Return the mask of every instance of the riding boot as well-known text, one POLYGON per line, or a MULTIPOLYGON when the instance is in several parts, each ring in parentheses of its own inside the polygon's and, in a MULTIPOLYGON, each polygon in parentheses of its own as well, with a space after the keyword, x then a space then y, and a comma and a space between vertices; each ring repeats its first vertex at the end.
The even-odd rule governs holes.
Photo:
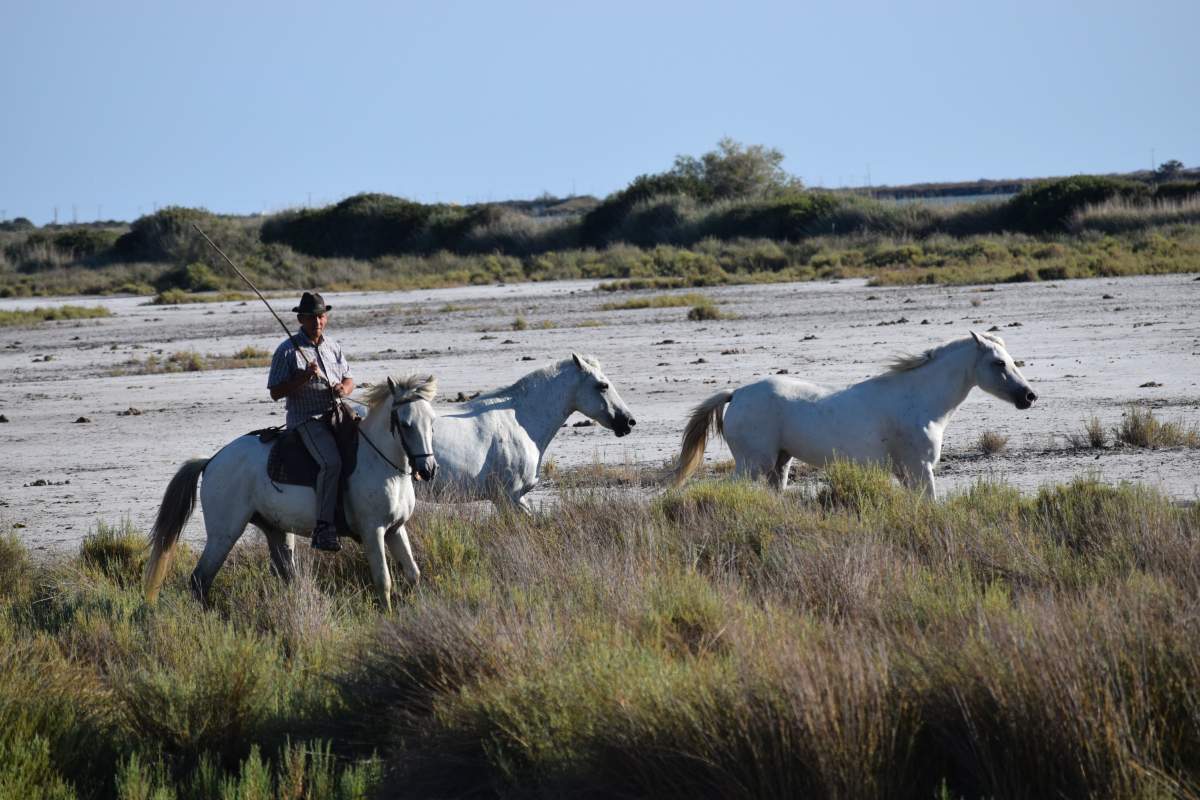
POLYGON ((311 540, 311 545, 313 549, 328 552, 338 552, 341 548, 338 538, 335 526, 327 522, 319 521, 312 533, 311 540))

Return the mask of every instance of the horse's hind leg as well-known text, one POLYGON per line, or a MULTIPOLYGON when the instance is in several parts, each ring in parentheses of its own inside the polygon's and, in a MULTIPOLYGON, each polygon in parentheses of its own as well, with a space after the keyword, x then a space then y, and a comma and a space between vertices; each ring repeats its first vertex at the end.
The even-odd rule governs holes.
POLYGON ((285 532, 271 527, 264 527, 260 525, 267 539, 271 561, 271 570, 273 574, 282 579, 285 583, 289 583, 295 578, 296 570, 294 545, 295 539, 294 534, 285 532))
POLYGON ((209 505, 204 505, 205 516, 206 543, 197 565, 191 575, 189 583, 193 594, 200 602, 205 602, 215 576, 221 567, 249 521, 249 513, 237 518, 231 518, 218 512, 209 513, 209 505))
POLYGON ((768 484, 774 489, 781 492, 787 488, 790 468, 792 457, 784 451, 780 451, 776 459, 774 466, 768 475, 768 484))
POLYGON ((416 585, 420 577, 420 570, 415 560, 407 533, 403 524, 399 524, 388 531, 385 537, 385 543, 392 556, 401 566, 407 580, 412 585, 416 585))
POLYGON ((734 442, 730 441, 729 446, 735 462, 734 476, 739 478, 755 480, 767 475, 773 487, 775 480, 774 476, 778 452, 767 452, 741 446, 734 442))

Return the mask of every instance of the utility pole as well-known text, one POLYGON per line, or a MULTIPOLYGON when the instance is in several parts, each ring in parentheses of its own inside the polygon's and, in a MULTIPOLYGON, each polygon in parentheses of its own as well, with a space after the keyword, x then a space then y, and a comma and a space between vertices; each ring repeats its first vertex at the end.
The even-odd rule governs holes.
POLYGON ((58 207, 54 205, 53 214, 53 220, 55 225, 59 224, 58 223, 58 207))

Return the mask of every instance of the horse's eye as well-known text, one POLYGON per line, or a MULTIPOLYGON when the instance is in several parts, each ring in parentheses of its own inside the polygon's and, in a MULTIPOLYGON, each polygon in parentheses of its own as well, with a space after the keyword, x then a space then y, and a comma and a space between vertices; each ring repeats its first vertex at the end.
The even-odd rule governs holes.
POLYGON ((1006 369, 1006 362, 1001 360, 993 361, 993 366, 1002 369, 1006 369))
POLYGON ((608 383, 598 383, 597 386, 598 390, 602 392, 607 391, 610 387, 608 383))

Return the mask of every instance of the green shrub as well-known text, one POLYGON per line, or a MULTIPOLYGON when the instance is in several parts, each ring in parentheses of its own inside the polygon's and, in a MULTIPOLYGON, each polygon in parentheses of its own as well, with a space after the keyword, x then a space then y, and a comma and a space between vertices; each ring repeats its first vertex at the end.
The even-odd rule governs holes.
POLYGON ((710 299, 704 297, 704 300, 691 307, 688 312, 687 319, 694 321, 706 321, 723 319, 727 317, 710 299))
POLYGON ((661 196, 696 196, 701 190, 697 181, 691 178, 669 174, 639 175, 626 188, 611 195, 584 216, 580 230, 580 238, 584 245, 597 247, 613 242, 613 233, 635 206, 661 196))
POLYGON ((1036 233, 1061 230, 1065 228, 1072 215, 1090 205, 1096 205, 1117 197, 1133 201, 1143 201, 1149 198, 1150 191, 1144 184, 1099 176, 1079 175, 1068 178, 1039 182, 1023 190, 1008 201, 1005 208, 1006 221, 1013 229, 1036 233))
POLYGON ((327 208, 286 212, 268 219, 262 226, 261 234, 263 242, 285 244, 296 250, 313 256, 367 258, 402 253, 414 245, 425 229, 435 208, 389 195, 368 193, 353 196, 327 208))
POLYGON ((32 566, 27 548, 17 535, 11 531, 0 535, 0 602, 9 597, 21 597, 29 590, 32 573, 32 566))
POLYGON ((826 508, 847 510, 857 512, 878 509, 895 502, 901 495, 902 491, 889 470, 879 464, 862 464, 838 458, 824 468, 825 485, 818 492, 818 502, 826 508))
POLYGON ((101 521, 94 531, 85 536, 80 546, 80 560, 83 565, 96 569, 110 579, 122 586, 135 586, 140 583, 148 552, 147 536, 134 528, 130 520, 126 518, 119 527, 113 527, 101 521))
POLYGON ((1177 202, 1200 196, 1200 181, 1174 181, 1155 185, 1153 192, 1154 201, 1168 201, 1177 202))
POLYGON ((198 224, 212 236, 216 231, 215 218, 208 210, 171 206, 142 217, 132 223, 128 232, 118 238, 112 249, 113 257, 125 261, 171 262, 184 264, 196 261, 210 253, 209 246, 193 228, 192 224, 198 224))
POLYGON ((812 191, 791 192, 775 197, 735 204, 715 213, 703 223, 703 235, 719 238, 754 237, 778 240, 796 240, 822 231, 823 220, 840 207, 844 201, 832 193, 812 191))
POLYGON ((174 299, 176 303, 181 301, 180 296, 165 294, 173 290, 179 290, 183 292, 202 292, 219 290, 230 284, 228 280, 219 276, 204 262, 194 262, 166 272, 155 281, 155 286, 158 291, 163 293, 164 305, 167 299, 174 299))

